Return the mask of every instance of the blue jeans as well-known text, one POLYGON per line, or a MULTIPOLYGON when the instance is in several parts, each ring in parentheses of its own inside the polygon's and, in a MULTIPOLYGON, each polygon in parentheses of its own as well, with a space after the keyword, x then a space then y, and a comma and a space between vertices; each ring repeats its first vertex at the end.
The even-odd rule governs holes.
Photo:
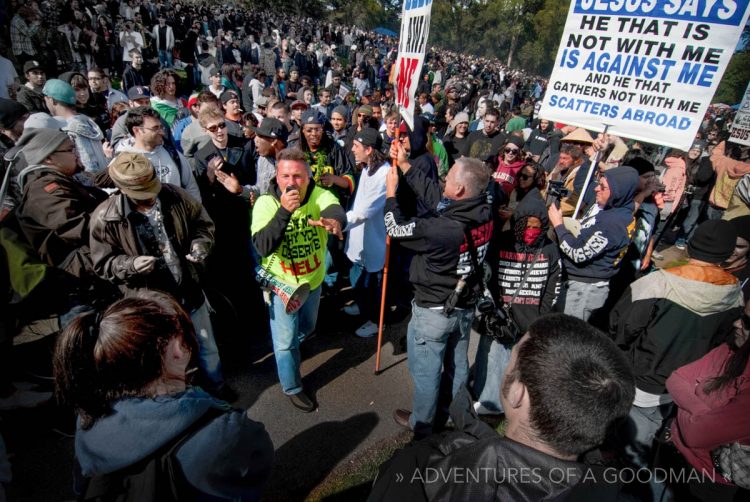
POLYGON ((355 296, 355 300, 360 310, 361 315, 366 319, 375 323, 379 321, 381 293, 382 279, 382 271, 374 272, 369 272, 359 263, 353 263, 349 274, 350 282, 354 290, 355 296))
POLYGON ((588 321, 594 311, 602 307, 607 299, 609 291, 609 281, 605 280, 600 282, 592 283, 579 282, 572 280, 568 280, 563 285, 558 304, 564 308, 563 312, 584 321, 588 321))
POLYGON ((699 200, 691 200, 689 206, 688 212, 682 223, 681 230, 677 242, 680 243, 686 243, 692 236, 704 211, 706 205, 705 201, 699 200))
POLYGON ((500 400, 500 394, 505 370, 509 364, 512 347, 497 342, 490 336, 481 335, 476 356, 475 375, 473 390, 479 402, 488 410, 502 412, 504 411, 500 400))
MULTIPOLYGON (((652 459, 652 447, 653 441, 662 428, 664 420, 669 416, 673 406, 671 402, 653 407, 645 407, 631 406, 627 421, 624 426, 624 439, 626 443, 624 449, 625 457, 638 468, 650 468, 650 463, 652 459)), ((652 500, 662 500, 666 486, 652 478, 648 483, 651 490, 652 500)))
POLYGON ((719 220, 723 217, 725 210, 711 205, 709 204, 706 210, 707 219, 712 220, 719 220))
POLYGON ((215 390, 221 389, 224 384, 223 374, 217 345, 215 339, 209 312, 209 304, 205 300, 202 305, 190 314, 199 343, 199 364, 211 383, 215 386, 215 390))
POLYGON ((423 437, 431 434, 439 403, 446 410, 453 398, 468 379, 468 350, 469 338, 474 311, 470 309, 457 309, 449 316, 445 316, 441 310, 419 307, 413 302, 412 316, 408 326, 407 337, 408 364, 414 387, 413 407, 410 424, 417 437, 423 437))
POLYGON ((173 64, 172 55, 172 50, 158 50, 158 56, 161 68, 172 68, 173 64))
POLYGON ((269 309, 270 325, 274 351, 279 379, 284 393, 288 395, 293 395, 303 391, 300 370, 300 364, 301 360, 299 347, 304 338, 314 330, 316 324, 320 300, 321 286, 311 292, 302 307, 293 314, 286 314, 284 304, 277 295, 272 294, 269 309))

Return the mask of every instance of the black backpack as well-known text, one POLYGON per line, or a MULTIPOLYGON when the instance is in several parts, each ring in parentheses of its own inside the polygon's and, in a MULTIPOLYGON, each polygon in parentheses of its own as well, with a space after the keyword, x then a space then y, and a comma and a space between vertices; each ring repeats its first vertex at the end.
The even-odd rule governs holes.
POLYGON ((153 453, 135 464, 120 470, 86 479, 82 495, 78 497, 79 502, 148 502, 152 501, 167 502, 187 501, 196 499, 199 492, 189 484, 174 456, 178 449, 197 432, 214 419, 224 414, 225 410, 211 408, 187 429, 153 453))

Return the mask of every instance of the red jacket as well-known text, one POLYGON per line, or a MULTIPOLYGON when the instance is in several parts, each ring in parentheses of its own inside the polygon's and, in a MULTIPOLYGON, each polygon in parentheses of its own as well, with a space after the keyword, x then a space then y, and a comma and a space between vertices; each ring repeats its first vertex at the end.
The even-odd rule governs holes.
POLYGON ((666 382, 667 389, 679 408, 676 420, 672 423, 672 437, 675 445, 689 463, 699 471, 705 471, 717 483, 730 484, 719 475, 714 476, 714 468, 710 452, 719 446, 737 442, 750 445, 750 363, 746 367, 744 373, 733 382, 708 395, 703 392, 704 386, 708 380, 722 374, 724 366, 732 352, 727 344, 721 344, 701 358, 674 371, 666 382))

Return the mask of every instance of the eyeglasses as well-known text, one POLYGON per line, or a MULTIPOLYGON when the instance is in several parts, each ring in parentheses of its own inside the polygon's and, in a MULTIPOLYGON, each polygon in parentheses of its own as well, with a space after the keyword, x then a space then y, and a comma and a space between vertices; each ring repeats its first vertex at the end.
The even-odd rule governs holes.
POLYGON ((227 124, 225 122, 221 122, 223 123, 216 124, 206 127, 207 130, 212 133, 216 133, 218 130, 222 130, 227 128, 227 124))
POLYGON ((147 128, 142 126, 138 127, 143 130, 147 130, 153 132, 159 132, 164 130, 164 126, 160 124, 153 127, 149 128, 147 128))
POLYGON ((506 148, 504 151, 507 154, 518 154, 519 150, 519 149, 506 148))

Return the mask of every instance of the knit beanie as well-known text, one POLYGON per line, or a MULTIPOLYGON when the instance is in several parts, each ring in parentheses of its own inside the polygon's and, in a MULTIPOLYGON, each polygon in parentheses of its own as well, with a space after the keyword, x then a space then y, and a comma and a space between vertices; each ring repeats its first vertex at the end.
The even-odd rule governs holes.
POLYGON ((27 128, 19 140, 16 146, 20 147, 29 166, 40 164, 48 157, 55 152, 62 143, 68 138, 67 134, 59 130, 46 128, 32 129, 27 128))
POLYGON ((734 218, 728 221, 734 226, 737 233, 737 237, 744 239, 750 242, 750 215, 745 215, 734 218))
POLYGON ((520 149, 524 148, 524 142, 523 138, 515 135, 509 135, 506 144, 512 144, 520 149))
POLYGON ((156 175, 154 168, 150 161, 144 155, 137 153, 123 152, 118 155, 110 164, 108 168, 110 177, 119 190, 130 198, 137 200, 145 200, 150 199, 158 195, 162 187, 159 179, 156 175))
POLYGON ((24 106, 13 100, 4 98, 0 98, 0 126, 5 129, 12 129, 20 118, 24 115, 28 113, 28 111, 24 106))
POLYGON ((332 110, 332 114, 335 113, 340 115, 345 118, 347 117, 347 113, 348 111, 346 107, 342 105, 338 105, 340 106, 337 106, 332 110))
POLYGON ((690 258, 710 263, 718 264, 724 261, 732 255, 736 245, 737 233, 732 223, 724 220, 707 220, 700 224, 696 230, 693 236, 689 241, 687 247, 688 254, 690 258))

